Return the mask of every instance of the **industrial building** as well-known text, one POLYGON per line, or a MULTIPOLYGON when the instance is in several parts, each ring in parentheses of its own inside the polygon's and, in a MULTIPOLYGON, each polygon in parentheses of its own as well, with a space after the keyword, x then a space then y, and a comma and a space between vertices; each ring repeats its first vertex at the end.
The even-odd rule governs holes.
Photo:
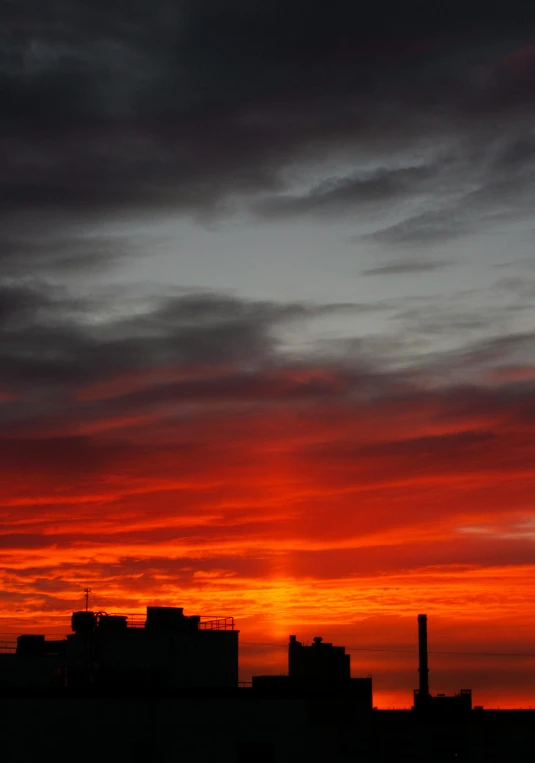
POLYGON ((288 647, 288 675, 278 676, 270 675, 253 677, 252 686, 255 691, 264 693, 277 694, 282 697, 295 696, 321 697, 338 697, 338 711, 351 719, 358 713, 371 711, 373 706, 372 693, 372 677, 351 678, 350 656, 343 646, 337 646, 323 641, 322 637, 315 637, 311 645, 307 646, 298 641, 295 635, 291 635, 288 647))
POLYGON ((99 763, 185 761, 189 763, 296 763, 388 763, 393 760, 426 763, 456 761, 517 763, 535 759, 535 712, 471 710, 471 693, 467 690, 451 697, 430 694, 426 615, 418 616, 420 682, 412 711, 389 711, 373 709, 371 677, 351 678, 350 658, 345 649, 316 637, 309 646, 289 636, 287 676, 256 676, 248 687, 238 685, 238 634, 232 618, 187 617, 181 608, 148 607, 145 619, 137 623, 127 616, 85 611, 73 613, 72 634, 61 640, 47 640, 43 636, 21 635, 12 654, 0 654, 0 731, 2 759, 11 763, 26 763, 42 757, 60 763, 92 763, 98 757, 99 763))
POLYGON ((309 647, 291 636, 288 647, 288 676, 259 676, 244 688, 238 684, 238 633, 232 617, 211 618, 185 615, 182 608, 148 607, 145 620, 104 612, 80 611, 72 613, 72 633, 61 640, 48 640, 42 635, 19 635, 14 653, 0 655, 0 732, 6 761, 27 761, 41 754, 57 762, 70 759, 74 747, 78 763, 94 760, 95 750, 91 745, 77 745, 85 733, 92 740, 106 738, 105 749, 99 748, 99 761, 136 761, 185 760, 202 762, 213 758, 228 763, 336 760, 347 751, 367 749, 372 709, 372 678, 351 679, 350 658, 343 647, 336 647, 317 636, 309 647), (352 738, 357 727, 363 731, 357 739, 352 738))
POLYGON ((77 611, 72 614, 72 633, 63 640, 47 640, 41 635, 22 635, 18 637, 15 654, 0 654, 0 687, 39 688, 51 687, 73 689, 87 687, 140 690, 147 689, 210 688, 235 688, 238 684, 238 634, 232 617, 206 618, 184 615, 183 608, 163 607, 148 607, 144 623, 128 616, 88 611, 77 611))

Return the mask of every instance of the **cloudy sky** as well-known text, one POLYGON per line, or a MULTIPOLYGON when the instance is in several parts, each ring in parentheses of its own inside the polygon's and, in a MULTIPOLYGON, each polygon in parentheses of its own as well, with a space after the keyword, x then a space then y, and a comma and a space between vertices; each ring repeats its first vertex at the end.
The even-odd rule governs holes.
POLYGON ((154 0, 13 0, 2 5, 0 152, 0 630, 65 632, 88 584, 97 609, 140 612, 148 604, 177 604, 190 613, 235 615, 241 634, 242 677, 284 669, 287 634, 306 639, 317 635, 353 647, 353 675, 373 673, 376 705, 409 706, 416 679, 416 614, 428 612, 431 649, 477 653, 431 657, 431 690, 473 688, 477 704, 508 706, 535 702, 535 566, 535 120, 535 6, 524 2, 305 2, 301 0, 154 0))

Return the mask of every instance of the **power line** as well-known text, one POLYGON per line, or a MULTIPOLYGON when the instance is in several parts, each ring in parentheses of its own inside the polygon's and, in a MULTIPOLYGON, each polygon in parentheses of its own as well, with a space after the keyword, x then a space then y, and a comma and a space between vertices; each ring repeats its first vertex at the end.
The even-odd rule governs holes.
MULTIPOLYGON (((441 655, 464 656, 513 657, 530 657, 535 658, 535 652, 530 653, 518 652, 488 652, 466 651, 434 650, 429 650, 429 654, 441 655)), ((400 649, 388 647, 375 647, 345 646, 345 650, 352 651, 379 652, 412 654, 418 654, 418 649, 400 649)), ((250 642, 240 641, 240 645, 252 646, 273 647, 284 649, 288 647, 287 643, 250 642)))
MULTIPOLYGON (((434 650, 429 650, 428 654, 450 656, 485 657, 524 658, 535 658, 535 652, 494 652, 472 651, 434 650)), ((381 653, 394 653, 412 655, 418 655, 418 649, 407 649, 388 647, 373 647, 345 646, 346 651, 378 652, 381 653)), ((256 642, 240 641, 240 646, 248 646, 269 647, 287 650, 288 642, 283 643, 279 642, 256 642)), ((0 633, 0 638, 4 643, 16 641, 16 633, 0 633)), ((64 638, 65 634, 46 633, 47 638, 64 638)))

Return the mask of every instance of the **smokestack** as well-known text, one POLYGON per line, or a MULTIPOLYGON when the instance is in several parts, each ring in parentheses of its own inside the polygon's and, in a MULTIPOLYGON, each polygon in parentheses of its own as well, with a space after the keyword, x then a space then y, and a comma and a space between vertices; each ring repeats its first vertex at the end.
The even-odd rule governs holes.
POLYGON ((419 691, 421 696, 429 696, 429 680, 428 676, 429 672, 428 665, 427 627, 427 615, 421 613, 418 617, 419 660, 419 691))

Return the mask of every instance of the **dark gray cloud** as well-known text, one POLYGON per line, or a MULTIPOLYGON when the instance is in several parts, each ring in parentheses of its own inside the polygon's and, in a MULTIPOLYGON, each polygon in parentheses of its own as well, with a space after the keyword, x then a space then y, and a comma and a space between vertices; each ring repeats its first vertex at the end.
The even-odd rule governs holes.
MULTIPOLYGON (((10 390, 14 393, 42 390, 56 390, 67 396, 79 385, 141 370, 206 364, 215 369, 229 366, 250 367, 277 362, 282 333, 289 325, 318 318, 363 312, 368 306, 348 303, 334 304, 290 303, 248 300, 214 292, 197 292, 165 296, 145 297, 144 306, 129 303, 121 310, 121 290, 106 291, 89 299, 74 299, 63 290, 41 281, 26 286, 14 281, 0 286, 0 383, 2 391, 10 390)), ((222 396, 236 396, 239 389, 256 382, 236 377, 225 393, 226 381, 219 381, 222 396)), ((204 384, 205 395, 218 397, 214 388, 204 384)), ((186 385, 182 393, 191 397, 186 385)))
MULTIPOLYGON (((368 210, 422 194, 435 196, 435 205, 395 226, 377 227, 373 240, 415 245, 469 232, 486 215, 526 214, 531 208, 533 149, 530 59, 516 53, 531 42, 535 11, 523 6, 522 23, 512 4, 474 10, 458 3, 430 11, 420 3, 358 4, 336 2, 318 11, 298 0, 265 4, 208 2, 94 2, 52 0, 47 6, 27 0, 7 5, 1 43, 0 82, 3 91, 0 184, 0 278, 4 279, 0 310, 3 332, 0 348, 1 383, 5 387, 63 388, 130 370, 179 363, 243 363, 278 362, 277 332, 292 321, 307 320, 343 310, 366 311, 370 305, 322 306, 264 304, 207 294, 163 300, 129 318, 109 317, 111 308, 98 294, 91 306, 56 293, 37 279, 104 266, 142 251, 140 245, 101 235, 89 239, 78 224, 97 215, 100 224, 120 213, 134 215, 145 209, 227 214, 233 196, 247 193, 247 205, 269 217, 368 210), (312 180, 310 190, 295 194, 287 177, 303 162, 321 163, 331 159, 347 163, 347 171, 312 180)), ((368 269, 367 274, 423 272, 439 266, 424 256, 368 269)))
POLYGON ((343 399, 370 400, 379 396, 392 397, 434 378, 453 384, 459 369, 481 380, 492 368, 524 363, 534 355, 533 334, 498 333, 507 316, 504 310, 463 312, 455 300, 430 300, 415 304, 398 300, 380 306, 394 313, 396 329, 376 343, 372 336, 322 347, 321 341, 305 352, 291 351, 285 343, 288 329, 318 319, 357 318, 370 306, 358 304, 324 304, 257 301, 215 292, 191 292, 149 297, 136 309, 121 310, 121 290, 117 291, 113 310, 106 308, 113 291, 87 300, 74 300, 64 290, 37 281, 25 286, 15 283, 0 288, 0 395, 5 399, 0 409, 4 433, 42 428, 68 433, 76 421, 85 427, 101 416, 137 416, 167 405, 168 417, 193 403, 205 405, 269 405, 282 401, 302 403, 343 399), (422 352, 428 337, 455 338, 455 350, 431 347, 429 355, 422 352), (82 392, 96 386, 97 393, 82 392), (104 393, 98 393, 98 385, 104 385, 104 393))
POLYGON ((429 211, 415 215, 392 225, 387 226, 372 233, 354 238, 352 242, 362 240, 380 244, 392 244, 405 246, 426 245, 445 242, 472 233, 474 229, 474 220, 467 215, 465 211, 461 213, 457 208, 452 209, 447 207, 442 209, 429 211))
POLYGON ((329 178, 302 195, 279 195, 264 201, 258 205, 259 213, 271 217, 295 216, 313 214, 339 214, 349 208, 353 210, 371 205, 383 204, 396 199, 430 189, 429 181, 435 179, 441 168, 436 164, 420 165, 397 168, 382 168, 362 173, 355 177, 329 178))
POLYGON ((34 322, 40 310, 49 306, 51 302, 50 298, 40 290, 34 287, 25 286, 15 282, 13 283, 6 283, 0 290, 0 329, 8 328, 13 325, 18 327, 28 321, 34 322))
POLYGON ((392 262, 365 269, 360 272, 360 276, 408 275, 412 275, 421 273, 432 272, 451 266, 451 262, 426 260, 413 260, 400 260, 396 262, 392 262))
MULTIPOLYGON (((462 139, 475 149, 495 140, 497 114, 504 145, 500 161, 512 169, 532 158, 533 148, 523 126, 533 114, 529 62, 512 54, 531 42, 535 12, 524 3, 484 5, 449 3, 447 12, 415 2, 404 3, 402 12, 395 3, 355 5, 341 0, 317 11, 300 0, 264 4, 168 2, 92 3, 54 1, 44 7, 29 1, 6 5, 1 64, 3 147, 0 195, 4 211, 43 210, 78 216, 97 211, 164 207, 198 213, 215 210, 224 199, 235 194, 284 190, 286 168, 348 150, 357 166, 361 157, 397 151, 419 153, 425 147, 462 139)), ((299 213, 324 208, 334 211, 367 202, 370 197, 385 201, 416 191, 430 170, 386 168, 365 178, 348 175, 329 188, 318 186, 302 198, 273 201, 270 213, 299 213)), ((471 176, 472 163, 463 159, 459 174, 471 176)))
POLYGON ((97 306, 105 312, 106 304, 90 303, 87 308, 89 315, 84 316, 81 304, 78 320, 73 321, 69 302, 57 302, 55 311, 44 316, 40 313, 44 305, 51 306, 51 299, 45 290, 40 293, 31 289, 3 288, 6 297, 5 320, 12 319, 3 330, 0 348, 0 361, 4 383, 19 385, 40 383, 61 385, 79 383, 122 371, 177 363, 209 361, 216 364, 247 359, 254 360, 269 355, 274 342, 270 335, 272 313, 277 314, 277 306, 268 304, 260 306, 228 298, 208 295, 170 299, 144 313, 114 320, 113 316, 94 325, 90 314, 97 306))
POLYGON ((133 258, 139 255, 139 247, 132 241, 125 242, 112 237, 99 236, 85 237, 78 232, 69 230, 59 219, 55 221, 56 229, 53 233, 46 222, 41 225, 38 219, 29 224, 27 220, 20 219, 0 228, 0 279, 26 278, 37 270, 41 275, 51 276, 74 273, 79 269, 87 273, 105 271, 127 256, 133 258))
POLYGON ((401 221, 381 227, 371 233, 355 237, 352 242, 363 241, 409 247, 448 242, 461 237, 484 231, 492 231, 505 224, 529 218, 535 202, 535 165, 533 158, 531 128, 526 127, 527 133, 521 137, 517 135, 482 142, 484 149, 467 144, 462 148, 466 153, 453 170, 442 174, 441 180, 423 202, 424 211, 413 214, 406 214, 401 221))

